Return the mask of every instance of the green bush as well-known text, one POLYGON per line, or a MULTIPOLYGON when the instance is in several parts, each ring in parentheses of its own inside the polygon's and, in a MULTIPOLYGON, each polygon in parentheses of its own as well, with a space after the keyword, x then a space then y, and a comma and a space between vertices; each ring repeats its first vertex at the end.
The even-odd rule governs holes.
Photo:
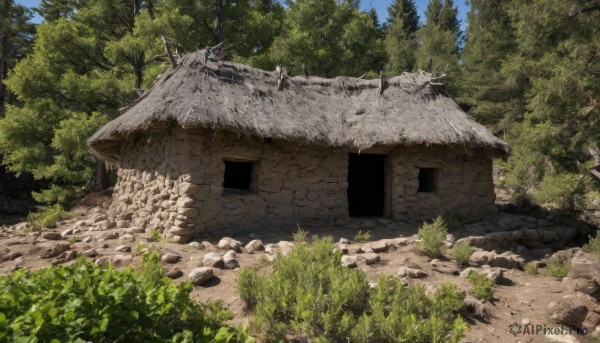
POLYGON ((428 297, 423 286, 407 288, 400 281, 387 276, 380 277, 375 288, 370 290, 365 273, 360 270, 346 268, 341 265, 341 253, 334 251, 332 238, 315 238, 312 244, 295 245, 286 256, 279 255, 272 265, 272 272, 267 274, 248 268, 241 268, 236 281, 236 287, 241 297, 251 304, 255 304, 255 317, 253 325, 258 335, 266 342, 297 340, 321 342, 450 342, 459 342, 468 326, 455 314, 463 304, 464 294, 455 285, 444 284, 433 294, 428 297))
POLYGON ((487 277, 483 274, 478 273, 472 270, 467 277, 468 282, 472 285, 472 293, 476 298, 490 301, 494 300, 492 288, 494 284, 494 280, 487 277))
POLYGON ((354 238, 354 241, 358 241, 359 242, 364 241, 368 241, 371 239, 371 235, 369 231, 365 231, 359 230, 356 234, 354 238))
POLYGON ((446 238, 447 232, 447 228, 441 216, 439 216, 431 223, 424 223, 419 230, 418 233, 421 239, 421 242, 419 242, 419 249, 434 258, 440 256, 443 252, 445 247, 444 242, 446 238))
MULTIPOLYGON (((67 267, 53 266, 38 271, 18 270, 9 275, 0 275, 0 342, 84 342, 88 341, 99 342, 232 342, 243 341, 245 333, 223 324, 233 316, 225 310, 219 301, 201 305, 188 297, 193 287, 188 281, 176 286, 170 279, 150 274, 141 274, 129 268, 117 272, 111 265, 100 267, 82 259, 67 267)), ((145 268, 156 259, 151 256, 145 268)))
POLYGON ((150 242, 160 242, 162 239, 162 235, 160 230, 156 229, 150 229, 148 233, 147 241, 150 242))
POLYGON ((473 251, 471 247, 469 242, 465 241, 456 244, 452 250, 452 256, 457 262, 458 263, 462 265, 468 262, 471 255, 472 255, 473 251))
POLYGON ((464 228, 463 221, 463 217, 459 212, 451 211, 447 211, 442 214, 442 219, 446 225, 447 228, 449 232, 458 231, 464 228))
POLYGON ((59 204, 55 204, 57 205, 47 207, 45 206, 38 207, 38 212, 30 213, 28 217, 28 221, 35 227, 38 228, 47 227, 52 228, 56 227, 57 223, 62 220, 67 219, 72 215, 59 204))
POLYGON ((533 263, 529 263, 524 266, 524 268, 525 272, 530 275, 537 275, 539 274, 537 265, 533 263))
POLYGON ((559 278, 565 277, 568 273, 570 269, 571 265, 571 261, 565 256, 558 256, 548 260, 546 270, 547 275, 559 278))
POLYGON ((589 240, 588 243, 584 244, 582 248, 583 250, 584 251, 593 254, 599 259, 600 259, 600 231, 598 231, 595 237, 589 236, 589 240))
POLYGON ((306 240, 308 236, 308 231, 303 230, 302 228, 298 227, 298 228, 297 232, 293 234, 293 240, 298 243, 306 242, 306 240))

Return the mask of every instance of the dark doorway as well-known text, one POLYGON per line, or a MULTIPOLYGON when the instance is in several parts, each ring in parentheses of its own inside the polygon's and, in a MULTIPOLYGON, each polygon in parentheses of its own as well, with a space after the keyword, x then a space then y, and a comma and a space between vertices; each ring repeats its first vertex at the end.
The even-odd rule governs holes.
POLYGON ((348 193, 349 212, 350 216, 384 216, 385 192, 385 155, 369 154, 350 154, 349 159, 348 182, 348 193))

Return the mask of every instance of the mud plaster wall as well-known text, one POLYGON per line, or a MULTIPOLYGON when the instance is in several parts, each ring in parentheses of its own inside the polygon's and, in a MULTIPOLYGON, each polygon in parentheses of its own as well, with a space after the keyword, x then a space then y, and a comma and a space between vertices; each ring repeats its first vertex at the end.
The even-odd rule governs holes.
MULTIPOLYGON (((347 187, 348 151, 314 147, 279 141, 271 142, 224 132, 199 129, 182 129, 176 127, 165 133, 147 133, 132 138, 123 145, 117 183, 109 215, 122 227, 133 225, 148 228, 161 228, 173 241, 182 243, 190 240, 194 234, 208 230, 215 231, 220 229, 267 230, 273 225, 315 220, 331 223, 348 218, 347 187), (223 189, 225 166, 224 160, 255 161, 251 191, 244 194, 223 189)), ((463 149, 402 147, 389 152, 386 174, 386 215, 396 219, 418 220, 430 218, 446 210, 457 210, 465 215, 482 217, 495 213, 491 158, 475 152, 468 155, 463 149), (418 168, 439 168, 438 192, 433 193, 418 193, 418 168)))

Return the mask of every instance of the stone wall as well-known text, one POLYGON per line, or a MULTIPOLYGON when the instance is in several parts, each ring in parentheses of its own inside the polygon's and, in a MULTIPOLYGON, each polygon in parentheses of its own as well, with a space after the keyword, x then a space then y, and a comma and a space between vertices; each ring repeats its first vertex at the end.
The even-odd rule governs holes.
MULTIPOLYGON (((131 225, 147 228, 161 228, 174 242, 186 242, 196 233, 221 230, 268 230, 269 225, 290 224, 316 220, 330 223, 348 218, 347 185, 348 152, 337 149, 311 147, 295 143, 265 140, 223 132, 198 129, 183 129, 175 127, 166 134, 146 133, 132 138, 123 146, 117 184, 109 214, 122 228, 131 225), (233 191, 223 188, 225 165, 224 160, 253 161, 254 167, 251 191, 233 191)), ((495 213, 491 158, 483 155, 459 149, 413 147, 388 150, 386 215, 395 219, 428 219, 446 210, 454 209, 466 215, 480 218, 495 213), (438 192, 433 193, 418 193, 418 168, 439 168, 438 192)))

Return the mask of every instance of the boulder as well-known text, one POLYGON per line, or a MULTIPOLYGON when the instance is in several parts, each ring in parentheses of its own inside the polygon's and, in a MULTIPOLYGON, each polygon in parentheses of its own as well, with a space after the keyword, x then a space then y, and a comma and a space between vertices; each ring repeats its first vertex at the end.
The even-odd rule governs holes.
POLYGON ((212 268, 208 267, 200 267, 192 270, 188 275, 189 278, 193 284, 197 285, 201 285, 212 279, 214 275, 212 268))
POLYGON ((341 262, 342 266, 350 268, 356 268, 357 266, 357 260, 356 256, 345 255, 341 257, 341 262))
POLYGON ((380 261, 381 259, 379 255, 375 253, 366 253, 359 255, 359 257, 358 258, 362 260, 368 265, 374 264, 380 261))
POLYGON ((92 248, 93 249, 89 249, 82 252, 82 255, 85 257, 91 258, 96 256, 97 254, 96 250, 92 248))
POLYGON ((119 236, 118 232, 114 231, 107 231, 102 233, 101 238, 108 239, 115 239, 119 237, 119 236))
POLYGON ((115 251, 122 252, 131 252, 131 247, 126 245, 120 245, 115 248, 115 251))
POLYGON ((386 251, 388 248, 388 243, 385 241, 376 241, 378 242, 373 242, 365 245, 362 249, 366 252, 371 252, 378 253, 386 251))
POLYGON ((480 251, 475 251, 470 257, 470 262, 474 263, 480 266, 484 265, 488 265, 492 267, 497 267, 511 269, 515 269, 519 268, 520 263, 513 255, 507 254, 500 255, 494 252, 491 252, 482 250, 480 251))
POLYGON ((182 276, 183 276, 183 272, 177 267, 173 267, 165 273, 165 277, 166 276, 171 279, 176 279, 182 276))
POLYGON ((581 327, 588 313, 588 308, 585 303, 581 298, 569 295, 558 300, 558 302, 551 302, 548 307, 547 312, 556 323, 568 326, 573 325, 579 327, 581 327))
POLYGON ((245 248, 246 252, 252 254, 250 253, 254 253, 256 251, 261 251, 265 249, 261 240, 256 239, 251 241, 245 246, 245 248))
POLYGON ((396 274, 396 277, 402 278, 404 277, 408 277, 416 279, 419 278, 423 278, 428 276, 428 273, 420 269, 411 268, 407 267, 401 267, 396 274))
POLYGON ((202 244, 200 242, 194 241, 189 243, 188 242, 188 246, 189 246, 196 249, 200 249, 202 248, 202 244))
POLYGON ((228 257, 223 259, 223 267, 226 269, 235 269, 240 267, 239 262, 234 258, 228 257))
POLYGON ((49 242, 44 244, 40 247, 42 248, 40 257, 45 259, 50 258, 52 258, 58 256, 62 253, 70 249, 70 245, 67 243, 49 243, 49 242))
POLYGON ((504 272, 502 268, 495 267, 491 267, 487 266, 489 268, 476 268, 470 267, 465 269, 460 273, 460 277, 467 278, 468 276, 472 271, 477 272, 484 275, 489 278, 494 280, 496 284, 497 283, 503 278, 503 272, 504 272))
POLYGON ((471 314, 477 317, 486 322, 488 322, 491 317, 491 313, 484 303, 477 299, 471 296, 467 295, 463 302, 462 311, 466 313, 471 314))
POLYGON ((74 228, 69 228, 71 229, 67 229, 61 232, 61 234, 60 234, 62 238, 66 238, 68 236, 73 234, 75 230, 74 228))
POLYGON ((222 268, 224 265, 224 261, 222 257, 222 256, 215 252, 209 252, 203 256, 202 262, 202 266, 207 267, 218 268, 222 268))
POLYGON ((49 240, 59 240, 63 238, 60 233, 56 232, 46 232, 42 234, 42 238, 49 240))
POLYGON ((165 263, 169 263, 171 264, 176 263, 180 260, 181 256, 175 253, 166 253, 168 254, 164 254, 161 258, 161 261, 165 263))
POLYGON ((219 241, 217 245, 219 249, 226 250, 234 250, 237 252, 241 252, 241 249, 242 243, 232 238, 228 237, 224 237, 219 241))
POLYGON ((115 255, 111 257, 111 262, 114 264, 118 266, 121 265, 127 265, 132 262, 133 258, 131 255, 115 255))
POLYGON ((571 267, 569 272, 568 277, 575 279, 584 279, 591 280, 600 285, 600 262, 594 255, 581 251, 577 251, 571 260, 571 267))

